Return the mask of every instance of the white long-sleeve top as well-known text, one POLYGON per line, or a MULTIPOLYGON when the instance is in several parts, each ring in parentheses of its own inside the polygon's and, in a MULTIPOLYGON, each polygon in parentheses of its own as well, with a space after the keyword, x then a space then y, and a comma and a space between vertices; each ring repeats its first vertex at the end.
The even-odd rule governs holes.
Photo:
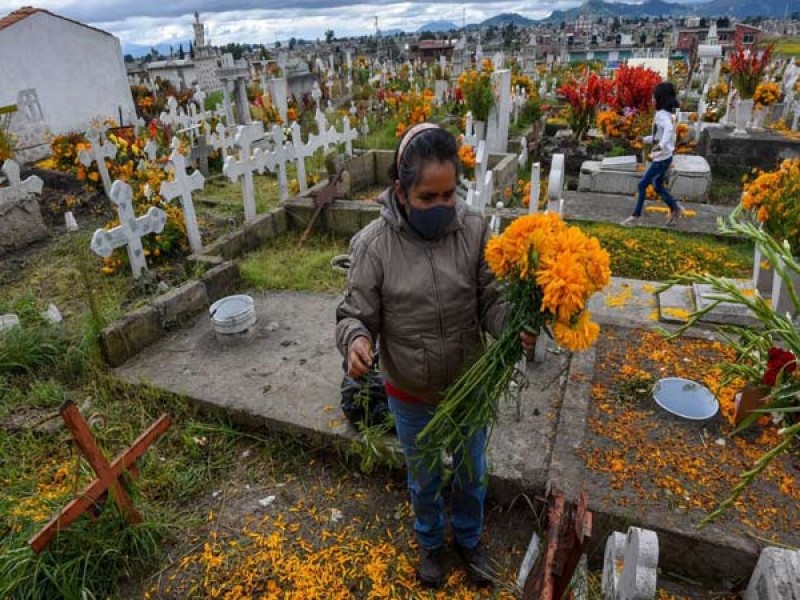
POLYGON ((663 161, 672 157, 675 149, 675 141, 676 131, 673 114, 665 110, 658 110, 655 115, 653 127, 653 134, 644 138, 644 143, 653 144, 653 148, 651 158, 653 162, 663 161))

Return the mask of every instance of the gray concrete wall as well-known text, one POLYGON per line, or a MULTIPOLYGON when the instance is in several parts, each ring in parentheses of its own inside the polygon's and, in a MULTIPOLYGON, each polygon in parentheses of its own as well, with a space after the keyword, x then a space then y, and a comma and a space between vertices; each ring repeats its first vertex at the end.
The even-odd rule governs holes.
POLYGON ((766 170, 775 170, 782 160, 797 158, 800 154, 800 140, 792 139, 771 131, 757 132, 750 132, 747 137, 732 137, 730 128, 706 128, 701 134, 700 141, 698 147, 698 153, 706 159, 712 168, 734 169, 749 170, 755 167, 766 170))

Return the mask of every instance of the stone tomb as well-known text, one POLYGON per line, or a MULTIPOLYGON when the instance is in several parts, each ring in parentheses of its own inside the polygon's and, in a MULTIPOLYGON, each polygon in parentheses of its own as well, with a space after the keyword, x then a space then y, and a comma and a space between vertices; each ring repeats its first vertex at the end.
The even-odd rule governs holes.
POLYGON ((8 160, 3 163, 2 171, 7 180, 7 187, 0 187, 0 259, 7 253, 23 248, 30 244, 43 239, 49 235, 42 218, 39 204, 35 196, 42 193, 43 180, 36 176, 31 176, 22 181, 18 164, 12 160, 8 160))
MULTIPOLYGON (((581 165, 578 189, 582 191, 611 194, 632 195, 637 192, 637 185, 644 173, 637 170, 632 157, 606 158, 602 161, 586 161, 581 165)), ((675 155, 670 172, 668 187, 671 193, 677 200, 704 201, 708 196, 711 185, 711 168, 704 157, 692 155, 675 155)))

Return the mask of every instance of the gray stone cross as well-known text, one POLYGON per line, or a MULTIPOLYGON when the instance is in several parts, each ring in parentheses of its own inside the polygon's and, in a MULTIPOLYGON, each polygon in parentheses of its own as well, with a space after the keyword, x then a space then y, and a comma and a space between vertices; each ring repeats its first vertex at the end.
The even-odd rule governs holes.
POLYGON ((161 208, 151 207, 145 215, 137 218, 133 209, 133 191, 127 182, 117 180, 111 187, 110 199, 117 206, 120 225, 109 230, 97 229, 94 234, 91 241, 91 249, 101 257, 109 257, 117 247, 126 246, 128 255, 134 278, 138 279, 147 268, 141 238, 151 233, 161 233, 166 223, 166 214, 161 208))
POLYGON ((197 164, 200 171, 204 177, 208 177, 209 173, 208 160, 209 155, 213 147, 208 144, 205 133, 202 133, 197 136, 196 144, 191 149, 190 157, 194 164, 197 164))
POLYGON ((234 144, 232 137, 228 135, 227 127, 220 121, 215 128, 215 134, 212 134, 211 139, 211 146, 216 150, 222 150, 222 159, 225 160, 234 144))
POLYGON ((159 194, 165 199, 169 201, 179 196, 181 203, 189 242, 192 252, 196 254, 201 254, 203 249, 201 237, 192 198, 192 192, 203 189, 205 181, 204 177, 199 171, 195 171, 191 176, 187 174, 185 157, 177 150, 173 150, 170 159, 174 174, 174 181, 162 181, 159 194))
POLYGON ((103 143, 101 132, 92 126, 85 134, 87 140, 91 145, 90 151, 81 150, 78 157, 80 162, 87 168, 94 162, 97 162, 98 168, 105 193, 110 197, 111 185, 111 181, 108 169, 105 163, 105 158, 113 159, 116 155, 117 150, 115 145, 107 142, 103 143))
POLYGON ((43 187, 43 180, 37 176, 31 176, 22 181, 20 175, 20 167, 14 160, 8 159, 3 163, 2 170, 8 181, 8 187, 0 188, 0 206, 23 200, 32 194, 41 194, 43 187))

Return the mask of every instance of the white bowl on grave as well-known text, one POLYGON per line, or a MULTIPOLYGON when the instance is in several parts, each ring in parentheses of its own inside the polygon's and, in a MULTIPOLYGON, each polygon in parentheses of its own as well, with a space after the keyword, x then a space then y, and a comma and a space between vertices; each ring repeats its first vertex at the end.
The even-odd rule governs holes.
POLYGON ((653 397, 656 403, 665 410, 679 417, 697 421, 710 419, 719 411, 719 403, 711 391, 700 383, 688 379, 673 377, 658 379, 653 389, 653 397))
POLYGON ((256 316, 253 298, 248 295, 241 294, 222 298, 213 303, 209 309, 212 327, 219 336, 231 336, 245 333, 253 328, 256 322, 256 316))

